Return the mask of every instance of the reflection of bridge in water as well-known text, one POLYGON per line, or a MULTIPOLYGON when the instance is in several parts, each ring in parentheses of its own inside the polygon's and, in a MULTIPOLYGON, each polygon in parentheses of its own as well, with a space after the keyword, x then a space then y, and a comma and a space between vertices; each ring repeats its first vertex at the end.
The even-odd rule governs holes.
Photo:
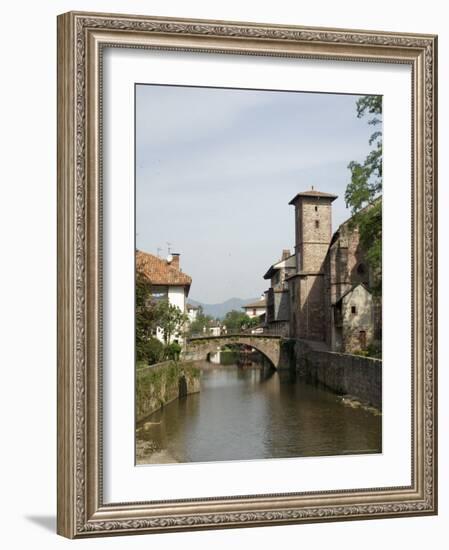
POLYGON ((187 340, 187 347, 183 357, 187 360, 206 360, 208 355, 218 351, 224 346, 235 345, 242 345, 251 347, 258 351, 266 357, 275 368, 280 368, 281 350, 281 337, 276 335, 258 334, 239 333, 237 334, 226 334, 218 336, 206 336, 192 337, 187 340))

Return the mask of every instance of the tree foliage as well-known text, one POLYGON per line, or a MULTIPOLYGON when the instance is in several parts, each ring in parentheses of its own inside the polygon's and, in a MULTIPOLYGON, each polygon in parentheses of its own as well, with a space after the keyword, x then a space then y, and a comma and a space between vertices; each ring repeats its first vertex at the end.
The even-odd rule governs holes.
POLYGON ((180 336, 185 324, 188 320, 188 316, 177 306, 171 303, 167 300, 160 300, 156 306, 156 312, 157 326, 162 329, 164 341, 166 345, 170 343, 172 338, 175 338, 180 336))
POLYGON ((142 340, 138 346, 136 346, 137 364, 142 362, 148 365, 156 364, 163 361, 166 356, 166 349, 161 341, 154 337, 149 337, 148 339, 142 340))
POLYGON ((257 317, 251 318, 245 313, 241 311, 236 310, 232 310, 227 313, 222 323, 226 326, 228 332, 237 332, 251 327, 256 326, 260 323, 260 319, 257 317))
POLYGON ((138 362, 141 361, 148 363, 153 360, 156 353, 157 344, 149 343, 157 326, 157 319, 156 304, 152 301, 151 287, 151 283, 144 277, 138 273, 136 279, 136 346, 136 358, 138 362))
POLYGON ((382 244, 382 134, 381 126, 382 120, 382 96, 363 96, 358 100, 356 106, 358 119, 369 115, 368 124, 376 128, 370 137, 369 144, 373 147, 363 162, 351 161, 348 166, 351 173, 351 180, 346 189, 345 194, 346 205, 350 208, 353 216, 353 223, 359 227, 360 241, 366 252, 366 257, 375 278, 375 287, 380 288, 381 284, 382 244))
POLYGON ((150 282, 137 272, 136 283, 136 330, 136 361, 152 364, 162 361, 166 357, 179 357, 180 350, 177 345, 170 347, 171 340, 180 335, 188 318, 179 307, 169 303, 168 300, 154 301, 152 294, 152 287, 150 282), (154 336, 158 328, 162 329, 165 345, 154 336))
POLYGON ((165 355, 167 359, 178 361, 182 350, 182 348, 180 344, 176 342, 171 342, 173 343, 168 344, 165 349, 165 355))
POLYGON ((202 305, 198 306, 196 318, 189 326, 189 334, 196 334, 203 333, 204 329, 208 327, 210 323, 214 321, 213 317, 209 315, 205 315, 204 312, 202 305))

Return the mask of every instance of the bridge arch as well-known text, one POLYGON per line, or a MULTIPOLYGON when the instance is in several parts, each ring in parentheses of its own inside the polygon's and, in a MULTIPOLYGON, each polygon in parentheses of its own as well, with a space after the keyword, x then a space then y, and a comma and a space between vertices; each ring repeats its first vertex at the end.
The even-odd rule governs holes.
POLYGON ((206 360, 209 353, 217 352, 217 348, 226 345, 246 345, 251 347, 263 354, 272 364, 275 369, 279 368, 280 356, 280 337, 274 336, 244 334, 240 335, 232 335, 208 336, 192 338, 187 341, 187 348, 185 352, 185 360, 206 360))

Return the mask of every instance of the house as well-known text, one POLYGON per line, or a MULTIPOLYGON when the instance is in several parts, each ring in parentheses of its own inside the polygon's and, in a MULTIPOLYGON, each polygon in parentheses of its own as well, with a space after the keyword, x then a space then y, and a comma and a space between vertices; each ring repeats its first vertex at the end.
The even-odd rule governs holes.
POLYGON ((190 303, 187 303, 186 308, 187 314, 189 319, 189 323, 192 323, 197 320, 198 312, 198 306, 194 305, 190 303))
POLYGON ((203 328, 203 333, 204 335, 213 336, 219 336, 226 333, 226 326, 222 325, 220 321, 211 319, 207 323, 203 328))
POLYGON ((362 283, 358 283, 353 287, 345 292, 332 306, 333 311, 332 334, 332 349, 349 351, 365 350, 369 342, 372 342, 374 337, 374 315, 373 296, 369 289, 362 283))
POLYGON ((266 303, 265 296, 262 296, 259 300, 243 305, 242 307, 247 315, 251 318, 265 316, 266 312, 266 303))
POLYGON ((210 322, 208 325, 206 330, 209 335, 214 336, 220 336, 222 333, 222 327, 220 323, 216 322, 210 322))
POLYGON ((283 249, 281 259, 270 267, 264 276, 264 280, 270 280, 270 288, 265 292, 266 310, 266 314, 265 323, 268 331, 272 330, 278 334, 285 336, 289 335, 290 305, 287 277, 294 274, 296 270, 296 259, 295 255, 290 253, 289 249, 283 249))
MULTIPOLYGON (((191 277, 184 273, 180 268, 180 255, 174 253, 170 254, 164 259, 149 253, 137 250, 136 253, 136 273, 143 277, 151 283, 151 287, 152 299, 156 301, 167 300, 171 304, 177 306, 183 313, 187 313, 187 299, 192 281, 191 277)), ((164 341, 164 334, 162 329, 158 327, 155 335, 160 341, 164 341)), ((171 341, 175 341, 182 342, 182 335, 171 336, 171 341)))

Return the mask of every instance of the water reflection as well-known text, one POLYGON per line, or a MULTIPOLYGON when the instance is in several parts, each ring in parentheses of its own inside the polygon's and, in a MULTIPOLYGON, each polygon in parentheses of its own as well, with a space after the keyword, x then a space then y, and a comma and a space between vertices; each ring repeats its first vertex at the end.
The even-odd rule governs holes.
POLYGON ((381 451, 381 418, 363 409, 354 409, 343 405, 337 396, 324 390, 307 384, 296 378, 294 373, 253 367, 241 369, 236 366, 219 366, 214 368, 209 367, 202 371, 202 389, 200 393, 177 400, 152 415, 138 434, 140 442, 151 442, 151 449, 156 448, 160 451, 140 457, 139 463, 152 462, 192 462, 333 455, 353 453, 372 453, 381 451))

